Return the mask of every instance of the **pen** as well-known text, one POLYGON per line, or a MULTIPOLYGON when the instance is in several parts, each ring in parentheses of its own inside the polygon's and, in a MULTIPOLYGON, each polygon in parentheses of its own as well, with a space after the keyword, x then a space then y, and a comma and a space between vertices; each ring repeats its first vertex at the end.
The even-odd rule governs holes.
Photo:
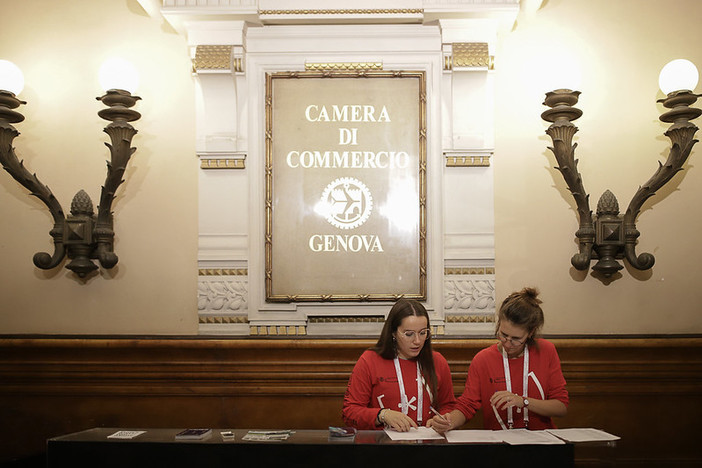
POLYGON ((444 416, 442 415, 432 407, 430 407, 430 409, 433 413, 439 417, 445 422, 448 424, 448 422, 444 416))

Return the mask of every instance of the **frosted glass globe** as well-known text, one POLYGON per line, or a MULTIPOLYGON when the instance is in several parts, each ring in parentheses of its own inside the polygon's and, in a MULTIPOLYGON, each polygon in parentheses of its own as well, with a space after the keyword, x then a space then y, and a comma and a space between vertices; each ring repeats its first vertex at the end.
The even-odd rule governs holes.
POLYGON ((684 59, 677 59, 670 62, 663 67, 659 76, 659 86, 663 93, 667 95, 675 91, 686 90, 693 91, 697 84, 699 79, 698 70, 692 62, 684 59))
POLYGON ((99 71, 99 82, 104 91, 112 89, 118 89, 128 91, 134 94, 139 82, 139 76, 137 71, 132 63, 121 58, 110 58, 103 63, 99 71))
POLYGON ((3 90, 11 92, 17 95, 24 89, 24 77, 22 72, 19 67, 10 61, 4 60, 0 60, 0 90, 3 90))
POLYGON ((575 59, 565 54, 561 54, 558 60, 548 59, 541 67, 543 74, 541 85, 543 89, 550 91, 560 89, 568 89, 574 91, 581 89, 582 79, 582 72, 579 62, 575 59))

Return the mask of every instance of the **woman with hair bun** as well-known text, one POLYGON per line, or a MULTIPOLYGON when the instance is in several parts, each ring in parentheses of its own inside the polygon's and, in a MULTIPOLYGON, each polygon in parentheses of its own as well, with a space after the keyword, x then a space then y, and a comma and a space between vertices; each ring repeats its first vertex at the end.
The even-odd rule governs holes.
POLYGON ((537 336, 544 323, 544 317, 537 289, 525 288, 509 295, 503 302, 498 313, 496 332, 497 343, 478 352, 470 364, 464 392, 458 399, 454 410, 440 416, 434 416, 428 425, 441 433, 460 427, 474 416, 482 407, 484 428, 493 430, 524 428, 535 430, 556 428, 551 418, 566 416, 569 399, 556 347, 550 342, 537 336))

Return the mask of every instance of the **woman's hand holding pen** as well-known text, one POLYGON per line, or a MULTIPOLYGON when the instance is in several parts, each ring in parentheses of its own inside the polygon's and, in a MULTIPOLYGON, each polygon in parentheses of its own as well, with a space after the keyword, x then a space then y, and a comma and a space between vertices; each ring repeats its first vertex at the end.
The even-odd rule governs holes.
POLYGON ((388 409, 383 409, 380 415, 380 420, 385 426, 390 428, 399 432, 408 432, 412 427, 417 428, 416 422, 406 415, 401 412, 388 409))
POLYGON ((436 415, 430 419, 427 423, 427 427, 430 427, 440 434, 443 434, 448 431, 452 429, 451 414, 449 413, 442 415, 437 412, 432 408, 432 410, 436 415))

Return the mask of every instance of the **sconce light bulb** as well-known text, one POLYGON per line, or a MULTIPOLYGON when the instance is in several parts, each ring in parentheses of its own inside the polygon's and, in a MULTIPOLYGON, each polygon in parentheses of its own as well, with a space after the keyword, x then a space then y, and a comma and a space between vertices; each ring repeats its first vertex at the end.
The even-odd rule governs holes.
POLYGON ((698 82, 699 76, 696 66, 690 61, 683 59, 677 59, 670 62, 663 67, 659 76, 659 86, 663 93, 667 95, 673 92, 684 90, 693 91, 698 82))
POLYGON ((110 58, 103 63, 99 71, 99 78, 100 84, 104 91, 112 89, 118 89, 128 91, 134 94, 139 82, 139 76, 137 71, 132 63, 121 58, 110 58))
POLYGON ((0 60, 0 90, 5 90, 17 95, 24 89, 24 77, 20 68, 12 62, 5 60, 0 60))
POLYGON ((541 69, 544 74, 542 85, 546 91, 552 91, 560 89, 564 89, 574 91, 580 90, 582 78, 581 68, 577 60, 564 54, 559 60, 548 60, 541 69))

